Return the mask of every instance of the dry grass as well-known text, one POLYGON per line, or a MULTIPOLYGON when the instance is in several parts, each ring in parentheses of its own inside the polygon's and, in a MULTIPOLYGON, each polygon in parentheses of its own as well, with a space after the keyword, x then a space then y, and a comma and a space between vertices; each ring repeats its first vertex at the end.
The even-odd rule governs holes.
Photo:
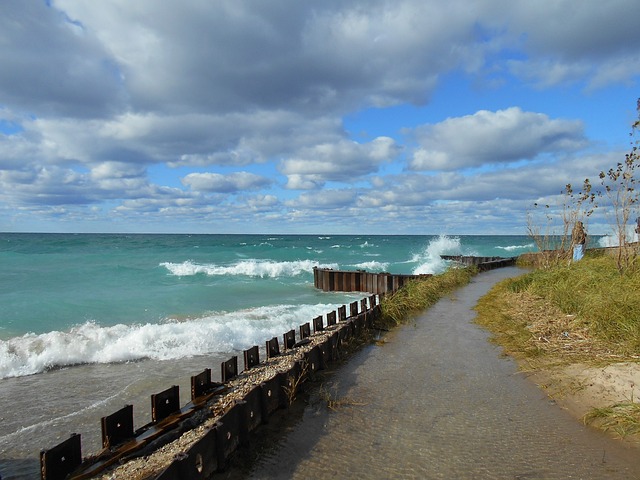
POLYGON ((295 375, 289 374, 287 377, 287 385, 282 387, 287 397, 287 405, 291 405, 296 399, 297 394, 306 378, 309 370, 307 361, 303 359, 301 370, 295 375))
POLYGON ((621 438, 640 435, 640 404, 632 402, 628 403, 621 403, 603 408, 595 408, 584 417, 585 424, 591 424, 605 431, 614 433, 621 438))
POLYGON ((349 397, 340 397, 338 393, 338 385, 336 384, 330 387, 323 384, 320 387, 318 391, 318 395, 323 403, 326 404, 328 409, 335 412, 341 408, 348 406, 363 406, 367 404, 357 401, 349 397))
MULTIPOLYGON (((535 271, 515 279, 508 279, 496 285, 477 305, 477 322, 492 332, 494 342, 502 346, 506 354, 517 357, 525 367, 534 370, 579 363, 599 367, 621 362, 636 362, 640 360, 639 338, 640 326, 640 294, 638 274, 621 275, 616 271, 614 261, 606 255, 573 264, 535 271)), ((584 417, 583 421, 623 437, 640 434, 640 404, 632 401, 592 410, 584 417)))

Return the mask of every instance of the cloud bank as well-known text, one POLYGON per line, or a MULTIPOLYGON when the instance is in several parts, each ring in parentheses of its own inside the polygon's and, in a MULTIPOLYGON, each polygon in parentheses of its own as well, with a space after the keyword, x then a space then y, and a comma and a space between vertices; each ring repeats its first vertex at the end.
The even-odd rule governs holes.
POLYGON ((297 232, 441 233, 444 224, 450 233, 524 233, 524 211, 538 198, 559 193, 566 183, 579 183, 624 155, 626 130, 613 137, 607 132, 595 133, 595 122, 631 124, 635 99, 629 96, 640 75, 638 1, 525 3, 500 0, 462 1, 413 0, 323 1, 280 0, 269 2, 178 0, 156 1, 5 0, 0 6, 0 183, 0 230, 96 231, 297 232))

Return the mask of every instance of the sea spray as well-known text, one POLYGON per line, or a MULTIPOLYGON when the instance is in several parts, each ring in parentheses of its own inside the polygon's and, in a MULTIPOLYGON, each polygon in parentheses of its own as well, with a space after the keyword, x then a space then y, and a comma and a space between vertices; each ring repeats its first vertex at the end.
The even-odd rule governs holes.
POLYGON ((179 276, 191 276, 201 274, 212 276, 242 276, 268 278, 289 277, 302 275, 312 273, 313 267, 338 269, 338 265, 334 263, 328 264, 320 264, 312 260, 290 261, 279 262, 266 260, 254 260, 246 259, 230 265, 201 264, 190 261, 179 263, 164 262, 159 265, 168 270, 172 275, 179 276))
POLYGON ((412 273, 415 274, 433 274, 443 272, 448 267, 448 262, 442 259, 440 255, 460 255, 462 251, 460 238, 441 235, 432 239, 424 249, 424 250, 414 255, 411 261, 417 264, 412 273))
MULTIPOLYGON (((609 234, 601 237, 597 239, 596 245, 599 247, 604 248, 616 247, 620 245, 619 238, 617 234, 609 234)), ((632 229, 636 227, 627 228, 626 234, 626 238, 627 242, 638 242, 640 239, 639 235, 632 229)))
POLYGON ((383 272, 388 270, 389 266, 389 262, 367 261, 369 262, 364 262, 353 265, 356 269, 361 270, 366 270, 370 272, 383 272))

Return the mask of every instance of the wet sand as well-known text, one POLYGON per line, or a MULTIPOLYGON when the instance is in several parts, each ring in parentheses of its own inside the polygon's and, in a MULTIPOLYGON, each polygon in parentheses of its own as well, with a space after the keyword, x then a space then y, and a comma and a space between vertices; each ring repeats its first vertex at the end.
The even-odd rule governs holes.
POLYGON ((326 409, 326 401, 313 394, 301 412, 292 412, 290 424, 238 459, 235 466, 219 478, 302 478, 414 479, 640 479, 640 457, 636 448, 632 448, 580 423, 523 374, 512 359, 503 356, 500 349, 490 343, 488 333, 473 323, 475 303, 499 280, 523 273, 515 267, 479 274, 471 283, 438 303, 410 324, 389 333, 381 343, 365 347, 327 377, 322 387, 335 400, 345 402, 334 411, 326 409))

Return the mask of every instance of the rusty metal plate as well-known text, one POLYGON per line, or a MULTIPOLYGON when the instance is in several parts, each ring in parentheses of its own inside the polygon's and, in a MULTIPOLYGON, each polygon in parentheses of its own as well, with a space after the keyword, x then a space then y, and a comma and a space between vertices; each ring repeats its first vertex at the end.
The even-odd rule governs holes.
POLYGON ((360 300, 360 311, 361 313, 367 311, 368 309, 368 302, 366 298, 364 298, 360 300))
POLYGON ((260 384, 260 387, 262 395, 263 422, 266 422, 268 416, 281 406, 281 398, 282 394, 281 389, 281 382, 279 376, 276 375, 270 379, 260 384))
POLYGON ((328 368, 329 364, 331 360, 331 349, 330 340, 326 339, 318 344, 317 347, 320 351, 321 359, 321 368, 324 369, 328 368))
POLYGON ((306 324, 300 325, 299 330, 301 339, 304 339, 310 337, 311 335, 310 323, 307 322, 306 324))
POLYGON ((329 327, 334 325, 338 322, 337 321, 336 311, 332 311, 327 314, 327 326, 329 327))
POLYGON ((314 333, 317 333, 324 330, 323 320, 323 316, 319 316, 313 319, 313 325, 314 333))
POLYGON ((371 295, 369 298, 369 303, 371 307, 372 308, 376 306, 377 304, 377 299, 376 295, 371 295))
POLYGON ((283 337, 283 341, 284 349, 287 350, 292 349, 296 343, 295 330, 292 329, 284 334, 283 337))
POLYGON ((279 344, 278 341, 277 337, 273 337, 272 339, 267 341, 266 344, 266 352, 267 358, 272 358, 280 354, 279 344))
POLYGON ((259 425, 263 423, 262 392, 258 385, 250 390, 244 398, 244 409, 245 423, 247 431, 250 432, 256 429, 259 425))
POLYGON ((241 442, 244 425, 244 418, 241 404, 236 404, 225 413, 216 424, 216 437, 218 457, 218 470, 224 469, 227 461, 231 454, 240 446, 241 442))
POLYGON ((210 389, 212 384, 211 381, 211 369, 205 369, 204 371, 197 375, 191 377, 191 399, 193 400, 206 394, 210 389))
POLYGON ((48 450, 44 450, 40 453, 41 477, 44 480, 63 480, 72 472, 81 465, 82 461, 81 442, 81 434, 74 434, 68 439, 48 450))
POLYGON ((174 460, 155 480, 202 480, 210 478, 212 474, 218 470, 218 455, 216 441, 216 430, 215 427, 211 429, 186 452, 186 454, 174 460))
POLYGON ((347 340, 351 337, 352 332, 351 327, 347 324, 343 324, 342 328, 338 331, 339 337, 342 342, 346 341, 347 340))
POLYGON ((308 370, 309 375, 312 375, 323 368, 322 355, 320 348, 316 344, 316 346, 309 350, 304 356, 308 370))
POLYGON ((238 375, 238 356, 234 356, 226 361, 221 363, 221 377, 223 383, 238 375))
POLYGON ((350 303, 350 316, 353 317, 358 315, 358 303, 357 301, 350 303))
POLYGON ((341 342, 339 332, 335 332, 334 334, 329 337, 331 356, 331 360, 336 360, 340 358, 340 354, 341 342))
POLYGON ((109 448, 120 444, 134 437, 133 405, 127 405, 111 415, 101 418, 102 444, 104 448, 109 448))
POLYGON ((151 402, 152 422, 156 423, 161 421, 171 415, 180 411, 179 390, 179 386, 175 385, 157 394, 151 394, 151 402))
POLYGON ((259 364, 259 350, 258 346, 254 346, 248 349, 243 352, 244 358, 244 367, 245 371, 250 369, 259 364))

